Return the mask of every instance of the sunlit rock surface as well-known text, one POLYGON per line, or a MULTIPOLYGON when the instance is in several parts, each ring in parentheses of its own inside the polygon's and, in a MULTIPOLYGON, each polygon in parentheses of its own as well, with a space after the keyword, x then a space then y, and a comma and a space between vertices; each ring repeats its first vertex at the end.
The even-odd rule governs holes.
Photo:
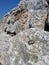
POLYGON ((33 29, 29 29, 19 33, 18 35, 12 38, 11 37, 11 41, 13 45, 12 52, 10 53, 14 56, 9 57, 13 59, 11 62, 13 62, 14 65, 18 64, 16 65, 43 65, 41 64, 45 65, 49 65, 49 61, 48 63, 49 59, 49 33, 43 31, 37 30, 39 29, 31 28, 33 29), (15 64, 14 64, 14 63, 15 63, 15 64))
POLYGON ((26 30, 22 32, 21 32, 15 36, 11 38, 11 37, 4 34, 2 35, 1 33, 0 38, 1 36, 0 41, 0 54, 1 52, 0 57, 0 63, 2 63, 2 65, 43 65, 41 64, 45 65, 49 65, 49 33, 47 32, 41 31, 37 29, 33 28, 31 29, 26 30), (3 39, 2 37, 3 35, 3 39))
MULTIPOLYGON (((2 31, 13 33, 15 32, 16 34, 22 31, 23 30, 31 28, 38 28, 42 30, 44 30, 45 21, 47 18, 47 9, 42 10, 42 9, 37 10, 29 9, 31 10, 23 9, 25 10, 21 12, 16 15, 17 16, 11 15, 7 17, 4 17, 3 21, 4 22, 0 24, 0 29, 1 27, 2 31)), ((14 11, 14 13, 15 13, 15 12, 14 11)))
POLYGON ((5 31, 5 32, 10 32, 10 34, 12 33, 13 34, 13 33, 16 33, 16 34, 22 31, 22 30, 29 29, 29 28, 39 28, 39 29, 43 29, 44 30, 45 21, 47 19, 47 9, 46 6, 47 6, 47 2, 45 0, 38 0, 36 1, 36 0, 32 0, 30 1, 30 0, 21 0, 17 8, 12 9, 8 14, 4 16, 3 21, 2 21, 3 23, 0 24, 0 27, 2 29, 2 31, 5 31), (31 3, 33 3, 31 4, 31 3), (29 4, 27 5, 27 4, 29 4), (28 5, 30 5, 28 6, 28 5), (24 7, 24 6, 26 6, 24 7), (29 8, 29 7, 31 7, 29 8), (42 7, 40 8, 40 7, 42 7), (33 5, 34 5, 34 6, 33 5), (33 7, 32 6, 33 6, 33 7), (37 8, 36 8, 37 7, 37 8), (38 7, 39 7, 39 8, 38 7), (35 8, 35 9, 34 8, 35 8))
POLYGON ((49 28, 49 23, 47 24, 44 23, 47 22, 48 22, 48 18, 47 17, 48 13, 47 8, 48 4, 47 4, 46 0, 21 0, 19 4, 18 3, 18 7, 14 8, 9 12, 5 15, 0 23, 0 65, 49 65, 49 32, 48 32, 49 28), (46 30, 45 31, 45 27, 47 27, 48 30, 46 30))
POLYGON ((35 10, 40 9, 44 9, 46 5, 47 6, 48 5, 46 1, 47 0, 21 0, 21 3, 20 1, 19 7, 23 7, 26 8, 27 6, 28 10, 33 9, 37 9, 35 10))
POLYGON ((9 56, 10 53, 11 48, 10 50, 11 47, 11 44, 9 40, 10 38, 10 36, 3 32, 1 33, 0 34, 0 65, 9 65, 7 64, 11 65, 9 64, 10 54, 9 56))

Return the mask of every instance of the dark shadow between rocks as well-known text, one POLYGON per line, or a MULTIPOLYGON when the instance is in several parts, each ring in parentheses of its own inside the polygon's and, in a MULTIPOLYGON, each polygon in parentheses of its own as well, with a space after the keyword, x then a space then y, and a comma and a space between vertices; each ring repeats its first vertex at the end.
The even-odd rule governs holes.
POLYGON ((49 31, 49 26, 48 17, 45 22, 44 30, 47 31, 49 31))

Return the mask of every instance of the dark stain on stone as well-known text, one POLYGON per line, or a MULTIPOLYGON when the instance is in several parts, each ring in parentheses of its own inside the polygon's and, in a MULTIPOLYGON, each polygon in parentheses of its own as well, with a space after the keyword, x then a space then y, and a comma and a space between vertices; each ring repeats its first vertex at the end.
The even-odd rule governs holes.
POLYGON ((10 20, 6 23, 9 24, 10 24, 10 20))
POLYGON ((38 56, 34 56, 34 62, 37 63, 38 61, 38 56))
POLYGON ((32 26, 33 25, 29 24, 29 28, 32 28, 32 26))
POLYGON ((1 65, 2 65, 1 61, 0 64, 1 65))
POLYGON ((6 33, 12 36, 16 35, 16 32, 13 32, 13 33, 9 31, 6 33))
POLYGON ((14 16, 16 16, 21 13, 24 9, 20 9, 22 10, 18 10, 18 11, 13 13, 14 16))
POLYGON ((29 40, 28 43, 30 45, 34 44, 35 42, 33 40, 29 40))
POLYGON ((4 32, 6 32, 6 29, 8 28, 5 28, 4 32))

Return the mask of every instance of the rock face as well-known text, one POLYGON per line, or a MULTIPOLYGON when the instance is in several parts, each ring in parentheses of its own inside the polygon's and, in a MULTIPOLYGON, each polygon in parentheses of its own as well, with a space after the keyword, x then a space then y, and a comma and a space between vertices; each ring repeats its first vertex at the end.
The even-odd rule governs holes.
POLYGON ((21 0, 21 1, 20 3, 19 6, 21 6, 25 8, 25 7, 28 7, 28 9, 42 9, 45 8, 45 6, 49 5, 47 4, 46 0, 21 0), (25 7, 24 6, 25 6, 25 7))
POLYGON ((47 18, 48 14, 47 9, 48 4, 47 4, 46 0, 21 0, 19 4, 18 3, 18 7, 13 9, 9 12, 8 13, 8 14, 4 16, 2 21, 0 23, 0 65, 49 65, 49 31, 48 33, 49 29, 48 16, 47 18))
POLYGON ((45 10, 32 10, 34 11, 31 10, 28 15, 29 15, 28 18, 29 20, 30 18, 29 22, 32 26, 34 28, 38 28, 44 30, 45 21, 47 17, 47 11, 45 10))
POLYGON ((9 53, 10 55, 10 51, 9 51, 11 46, 9 45, 11 45, 9 40, 10 38, 10 36, 5 34, 4 32, 2 33, 0 33, 0 65, 8 65, 10 63, 8 62, 10 58, 9 53))
MULTIPOLYGON (((47 19, 47 8, 45 6, 47 5, 45 4, 45 6, 44 6, 45 1, 44 2, 42 0, 40 1, 40 0, 35 1, 35 0, 32 0, 30 1, 30 0, 27 1, 27 0, 22 0, 22 1, 21 0, 19 5, 18 8, 16 8, 11 11, 4 17, 3 20, 4 23, 2 23, 3 25, 2 24, 0 28, 2 28, 2 31, 5 31, 7 33, 13 36, 13 35, 16 35, 17 33, 21 32, 22 30, 29 29, 29 28, 39 28, 39 29, 44 30, 45 21, 47 19), (40 7, 36 9, 36 8, 34 9, 34 8, 32 8, 32 6, 34 7, 33 5, 34 5, 34 2, 35 2, 35 5, 39 1, 39 3, 41 2, 42 3, 41 6, 42 6, 41 8, 40 7), (32 4, 30 5, 30 2, 32 2, 32 4), (29 6, 30 6, 30 9, 29 9, 29 6), (26 6, 25 8, 24 6, 26 6), (44 7, 44 9, 42 7, 44 7), (43 2, 43 3, 42 2, 43 2), (27 4, 28 4, 28 5, 27 4), (29 5, 29 6, 28 6, 29 5), (31 6, 32 5, 32 6, 31 6), (40 8, 40 9, 39 8, 40 8), (42 9, 41 8, 42 8, 42 9), (14 34, 15 33, 15 34, 14 34)), ((40 6, 40 4, 38 4, 40 6)), ((35 6, 36 7, 37 5, 35 6)), ((46 3, 47 3, 47 2, 46 3)))
POLYGON ((47 32, 41 31, 37 29, 33 28, 31 29, 26 30, 22 32, 21 32, 12 38, 8 36, 4 35, 1 34, 0 36, 1 38, 3 36, 2 40, 0 37, 0 51, 1 52, 0 57, 1 55, 0 60, 2 61, 0 61, 2 64, 3 65, 17 65, 15 64, 20 65, 43 65, 41 64, 45 65, 49 65, 49 33, 47 32))
POLYGON ((14 65, 18 64, 17 65, 42 65, 43 64, 43 65, 49 65, 49 62, 48 61, 49 61, 49 33, 43 31, 41 31, 37 29, 32 28, 32 29, 29 29, 22 32, 21 32, 16 36, 12 38, 11 41, 12 43, 15 43, 13 44, 13 48, 12 49, 13 51, 12 52, 11 54, 14 54, 14 56, 11 56, 11 59, 13 57, 15 59, 12 61, 14 65), (16 53, 16 57, 15 54, 13 52, 15 52, 16 53), (13 50, 13 49, 16 49, 16 50, 13 50), (14 62, 16 63, 14 64, 14 62), (15 61, 16 61, 16 62, 15 61))

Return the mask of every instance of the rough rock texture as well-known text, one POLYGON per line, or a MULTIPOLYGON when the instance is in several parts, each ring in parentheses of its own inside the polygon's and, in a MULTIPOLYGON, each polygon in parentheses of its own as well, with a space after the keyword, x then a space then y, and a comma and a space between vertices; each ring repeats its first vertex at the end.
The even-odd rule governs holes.
POLYGON ((28 16, 29 14, 28 19, 31 19, 29 21, 30 25, 34 28, 38 28, 44 30, 45 21, 47 17, 47 11, 45 10, 30 10, 30 13, 29 11, 28 16))
MULTIPOLYGON (((42 9, 37 10, 29 9, 31 10, 24 9, 23 11, 17 14, 16 12, 17 15, 15 17, 14 13, 15 15, 15 11, 12 15, 12 13, 8 16, 4 17, 3 22, 3 24, 2 22, 0 28, 2 28, 2 31, 13 33, 15 32, 16 34, 23 30, 31 28, 37 28, 45 30, 44 29, 45 21, 47 18, 47 9, 42 10, 42 9)), ((16 10, 17 10, 17 9, 16 8, 16 10)), ((22 10, 22 9, 21 8, 21 10, 22 10)), ((19 10, 18 9, 18 11, 19 11, 19 10)))
POLYGON ((0 23, 0 65, 49 65, 49 31, 48 33, 49 29, 49 19, 48 14, 49 16, 49 10, 47 9, 48 7, 48 3, 47 5, 48 0, 21 0, 19 4, 18 3, 18 7, 14 8, 9 12, 7 13, 9 14, 5 15, 0 23))
POLYGON ((0 39, 0 54, 1 52, 0 57, 0 61, 2 64, 3 65, 43 65, 41 64, 45 65, 49 65, 49 33, 47 32, 41 31, 37 29, 33 28, 31 29, 26 30, 22 32, 21 32, 12 38, 11 38, 8 36, 4 34, 3 35, 1 34, 0 36, 1 37, 3 36, 2 40, 1 38, 0 39))
POLYGON ((1 33, 0 34, 0 65, 8 65, 10 63, 8 62, 10 58, 9 53, 10 55, 10 49, 11 45, 10 40, 9 42, 10 36, 9 35, 5 35, 7 34, 3 32, 1 33))
POLYGON ((3 23, 2 22, 0 28, 2 28, 2 31, 4 31, 8 33, 9 32, 11 34, 14 35, 15 32, 15 35, 21 31, 26 29, 29 29, 29 28, 39 28, 39 29, 43 29, 44 30, 45 21, 47 19, 47 8, 46 7, 47 6, 47 2, 45 0, 32 0, 30 1, 30 0, 21 0, 17 8, 12 9, 7 15, 5 15, 5 17, 3 18, 3 23), (29 4, 32 3, 32 4, 29 4), (24 6, 26 6, 24 7, 24 6), (29 8, 29 7, 31 7, 29 8), (38 7, 40 7, 38 8, 38 7), (43 9, 43 8, 45 8, 43 9), (29 5, 29 6, 28 5, 29 5), (34 5, 34 6, 33 5, 34 5), (33 6, 33 7, 32 7, 33 6), (37 7, 37 8, 36 7, 37 7), (35 9, 34 9, 35 8, 35 9))
POLYGON ((49 61, 49 33, 43 31, 41 31, 37 29, 32 28, 32 29, 29 29, 19 33, 18 35, 11 39, 12 43, 15 43, 13 44, 13 48, 12 49, 13 51, 11 52, 11 54, 14 54, 14 56, 9 57, 12 58, 12 57, 14 58, 14 60, 12 60, 12 61, 14 65, 18 64, 17 65, 42 65, 43 64, 43 65, 49 65, 49 62, 48 61, 49 61), (16 64, 14 64, 14 61, 16 64), (15 52, 15 53, 12 52, 15 52), (15 55, 16 52, 16 55, 15 55), (14 50, 15 49, 15 50, 14 50), (15 61, 16 61, 16 62, 15 61))
POLYGON ((46 0, 21 0, 20 4, 19 5, 20 8, 21 6, 25 8, 28 7, 28 9, 41 9, 46 8, 44 7, 49 5, 47 4, 46 0))

